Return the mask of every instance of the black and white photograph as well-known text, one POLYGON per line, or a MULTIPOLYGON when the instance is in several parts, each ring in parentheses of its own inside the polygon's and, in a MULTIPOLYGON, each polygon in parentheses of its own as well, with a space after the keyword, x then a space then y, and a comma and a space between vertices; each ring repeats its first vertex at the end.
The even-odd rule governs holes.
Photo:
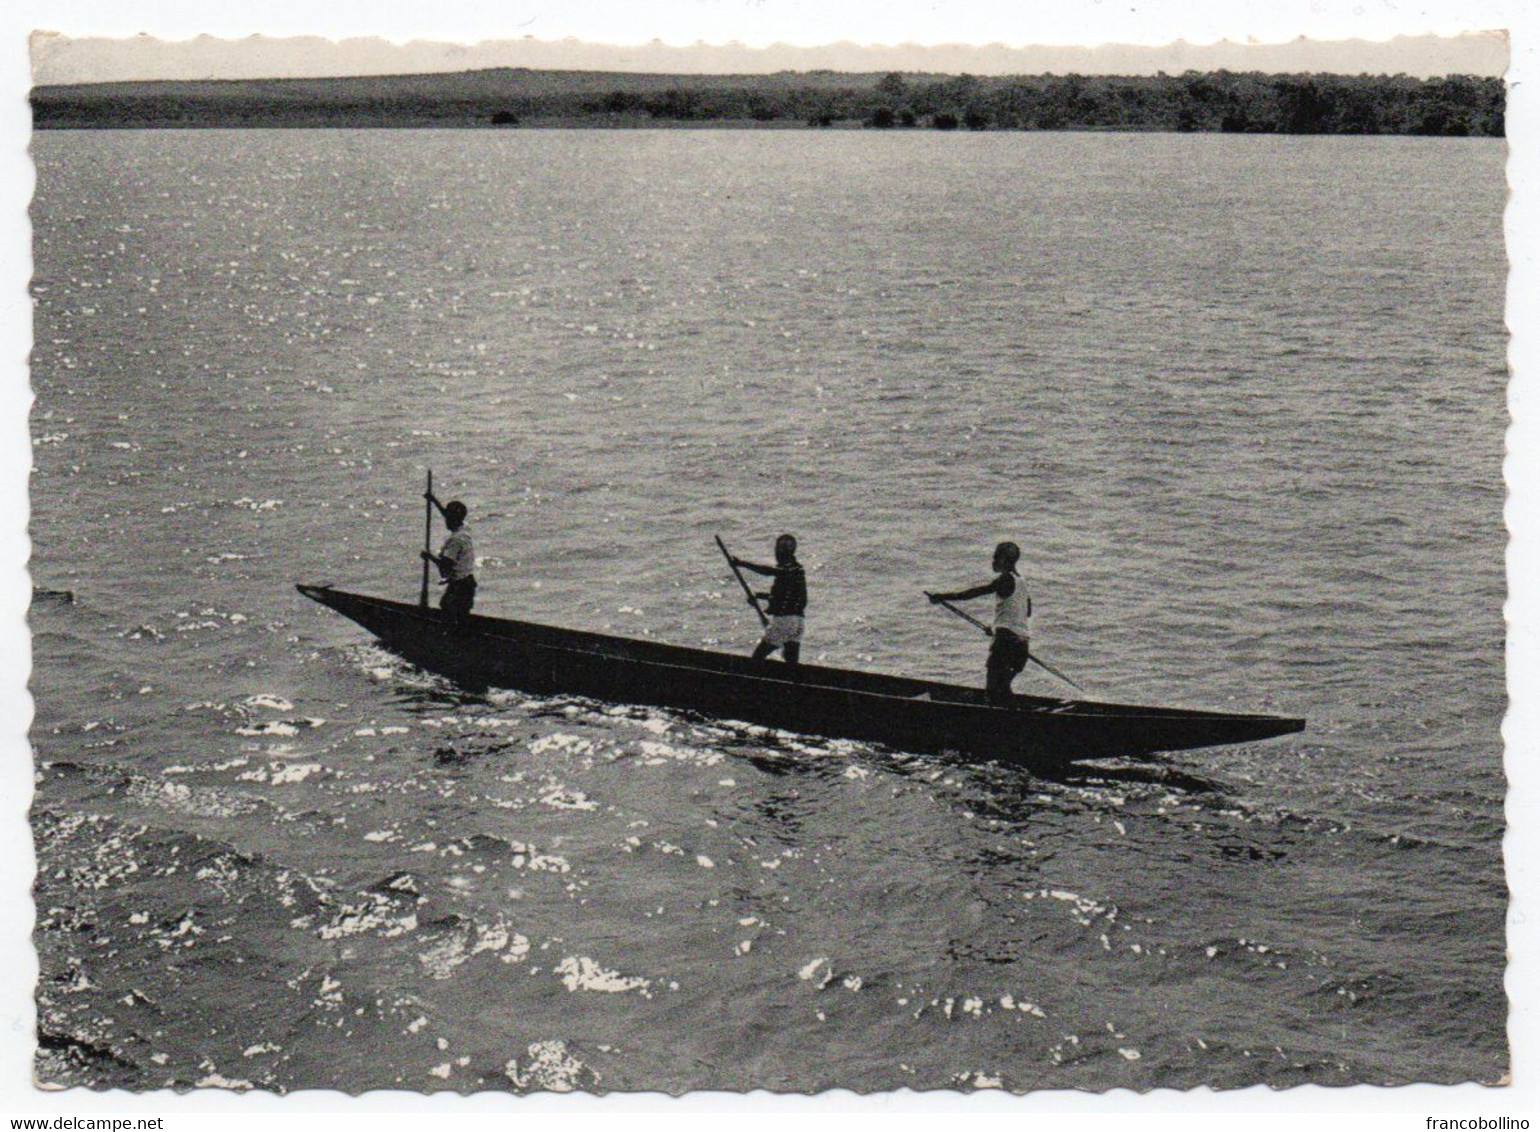
POLYGON ((30 718, 34 1086, 39 1092, 852 1093, 1509 1085, 1508 706, 1508 109, 1513 42, 1503 26, 1385 38, 1143 43, 604 44, 509 30, 464 43, 357 38, 93 36, 59 25, 30 38, 30 718))

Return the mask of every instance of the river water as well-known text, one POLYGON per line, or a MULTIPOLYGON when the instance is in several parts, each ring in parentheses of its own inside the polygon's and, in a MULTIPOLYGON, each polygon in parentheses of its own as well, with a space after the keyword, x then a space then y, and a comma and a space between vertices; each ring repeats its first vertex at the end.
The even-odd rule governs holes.
MULTIPOLYGON (((771 132, 205 131, 40 134, 36 140, 34 583, 76 595, 34 601, 39 1079, 54 1084, 435 1090, 1057 1088, 1498 1080, 1507 1072, 1503 868, 1503 143, 1463 139, 771 132), (994 540, 1018 539, 1036 605, 1035 647, 1102 699, 1306 715, 1308 731, 1281 741, 1095 766, 1064 780, 617 706, 510 694, 471 698, 393 659, 291 587, 307 580, 410 600, 417 589, 424 469, 468 504, 481 561, 479 611, 728 650, 751 649, 757 630, 710 538, 764 559, 781 529, 800 535, 811 593, 806 657, 841 666, 980 681, 983 639, 918 594, 985 581, 994 540)), ((1058 691, 1040 672, 1019 689, 1058 691)))

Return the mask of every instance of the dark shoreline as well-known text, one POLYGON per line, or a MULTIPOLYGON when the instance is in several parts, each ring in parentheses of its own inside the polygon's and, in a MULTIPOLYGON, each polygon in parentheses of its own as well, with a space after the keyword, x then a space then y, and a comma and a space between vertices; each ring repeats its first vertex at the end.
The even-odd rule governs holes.
POLYGON ((1405 76, 1283 75, 1190 72, 1181 76, 956 76, 817 72, 764 75, 667 75, 503 69, 449 74, 350 78, 117 83, 33 88, 30 98, 37 130, 251 128, 554 128, 650 129, 667 128, 841 128, 1034 131, 1191 132, 1502 137, 1507 91, 1501 79, 1460 76, 1423 80, 1405 76))

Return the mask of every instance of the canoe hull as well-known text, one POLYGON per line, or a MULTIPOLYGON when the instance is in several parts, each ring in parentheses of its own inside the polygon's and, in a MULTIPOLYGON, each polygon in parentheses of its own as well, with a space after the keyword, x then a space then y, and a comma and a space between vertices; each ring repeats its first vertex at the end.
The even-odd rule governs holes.
POLYGON ((1081 760, 1256 741, 1301 730, 1303 720, 1103 704, 1019 695, 1010 709, 989 706, 979 691, 941 683, 806 665, 798 666, 489 617, 448 618, 438 611, 323 587, 299 586, 299 592, 357 622, 394 654, 471 689, 506 688, 541 694, 569 694, 610 702, 672 708, 814 735, 868 741, 906 750, 955 752, 1052 771, 1081 760))

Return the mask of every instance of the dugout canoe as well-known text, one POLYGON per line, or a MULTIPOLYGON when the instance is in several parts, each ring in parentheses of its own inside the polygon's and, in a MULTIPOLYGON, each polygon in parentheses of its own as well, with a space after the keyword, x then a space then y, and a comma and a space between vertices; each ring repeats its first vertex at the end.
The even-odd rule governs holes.
POLYGON ((504 688, 543 694, 569 694, 615 703, 659 706, 813 735, 869 741, 908 751, 956 752, 979 759, 1000 759, 1043 771, 1077 761, 1254 742, 1302 731, 1304 719, 1127 705, 1021 695, 1008 708, 988 704, 982 690, 932 681, 803 664, 799 665, 479 615, 453 619, 435 609, 313 585, 297 585, 298 592, 352 620, 405 660, 471 689, 504 688))

